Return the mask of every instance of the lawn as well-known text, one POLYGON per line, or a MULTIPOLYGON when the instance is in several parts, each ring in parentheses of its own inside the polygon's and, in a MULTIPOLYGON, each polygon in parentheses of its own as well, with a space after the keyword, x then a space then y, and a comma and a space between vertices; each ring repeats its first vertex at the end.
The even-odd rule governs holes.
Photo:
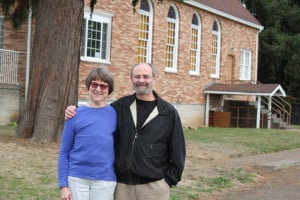
MULTIPOLYGON (((171 200, 187 200, 198 199, 204 194, 208 194, 215 191, 224 190, 240 184, 246 184, 255 181, 256 175, 243 169, 225 169, 209 166, 210 160, 216 160, 220 157, 224 158, 237 157, 296 148, 300 148, 300 129, 296 130, 262 129, 242 129, 220 128, 200 128, 202 129, 192 130, 185 129, 185 135, 187 146, 187 155, 185 172, 179 185, 171 189, 171 200)), ((14 137, 15 125, 0 126, 0 199, 6 200, 10 199, 27 200, 60 200, 60 192, 57 187, 57 157, 59 144, 55 143, 47 144, 39 144, 33 143, 28 140, 14 137)))

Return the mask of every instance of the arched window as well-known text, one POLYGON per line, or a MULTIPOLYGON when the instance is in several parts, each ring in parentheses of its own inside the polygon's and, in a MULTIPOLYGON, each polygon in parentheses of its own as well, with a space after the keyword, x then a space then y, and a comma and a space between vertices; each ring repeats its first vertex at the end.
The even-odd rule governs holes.
POLYGON ((177 64, 178 44, 178 39, 179 25, 179 21, 178 12, 175 6, 173 5, 172 4, 169 8, 167 16, 167 39, 165 57, 165 70, 171 72, 177 72, 177 64))
POLYGON ((141 3, 139 13, 140 19, 139 28, 138 49, 138 63, 145 62, 151 63, 152 45, 152 36, 153 16, 153 11, 151 3, 151 1, 147 0, 141 0, 141 3))
POLYGON ((194 75, 199 75, 200 73, 200 60, 201 36, 201 22, 198 13, 194 13, 191 23, 191 32, 190 51, 190 57, 189 70, 189 74, 194 75))
POLYGON ((212 49, 211 54, 211 77, 215 78, 219 78, 220 64, 220 46, 221 36, 220 25, 218 21, 216 20, 215 19, 213 25, 212 30, 212 34, 211 45, 212 49))

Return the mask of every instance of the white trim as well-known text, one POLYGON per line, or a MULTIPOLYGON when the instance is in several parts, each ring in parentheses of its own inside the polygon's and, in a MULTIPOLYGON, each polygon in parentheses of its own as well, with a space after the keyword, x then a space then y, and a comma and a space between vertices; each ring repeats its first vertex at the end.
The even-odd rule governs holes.
POLYGON ((144 15, 149 17, 149 26, 148 35, 149 33, 148 40, 147 49, 146 62, 151 63, 152 59, 152 50, 153 34, 153 8, 152 4, 150 0, 145 0, 148 1, 149 6, 150 10, 149 12, 144 10, 139 9, 139 13, 140 15, 144 15))
POLYGON ((240 80, 251 80, 252 74, 251 75, 252 69, 251 71, 252 67, 252 61, 251 63, 252 58, 252 54, 251 50, 247 49, 241 49, 240 54, 240 80), (249 56, 249 62, 247 63, 245 62, 246 58, 247 52, 249 56), (247 71, 246 69, 246 65, 247 66, 249 67, 247 71))
POLYGON ((102 12, 98 10, 94 10, 92 16, 90 10, 85 9, 84 12, 84 20, 86 20, 86 27, 84 27, 85 35, 87 37, 88 33, 87 35, 88 30, 87 29, 88 21, 92 21, 100 23, 106 23, 108 26, 107 31, 106 48, 107 46, 106 53, 106 57, 105 59, 93 57, 90 57, 86 56, 87 52, 86 53, 87 47, 87 38, 86 38, 85 38, 84 44, 84 49, 80 50, 83 51, 84 51, 83 56, 81 54, 80 59, 81 61, 85 61, 99 63, 110 64, 111 43, 112 23, 112 16, 114 15, 104 12, 102 12))
POLYGON ((257 83, 258 77, 258 57, 259 41, 259 33, 261 32, 257 32, 256 37, 256 43, 255 58, 255 62, 254 75, 254 79, 255 83, 257 83))
POLYGON ((172 68, 168 67, 165 67, 165 71, 168 72, 172 72, 176 73, 177 72, 178 64, 177 62, 178 58, 178 50, 179 32, 179 15, 178 10, 176 6, 172 4, 173 5, 170 5, 168 10, 168 12, 171 6, 174 9, 176 17, 176 19, 171 18, 167 17, 167 22, 175 23, 175 33, 173 55, 173 64, 172 68))
POLYGON ((243 95, 258 96, 272 96, 271 93, 254 93, 238 92, 233 92, 217 91, 204 91, 205 94, 221 94, 236 95, 243 95))
POLYGON ((276 89, 274 89, 272 93, 258 93, 242 92, 236 92, 220 91, 214 91, 210 90, 208 91, 204 91, 204 94, 220 94, 237 95, 241 95, 258 96, 281 96, 286 97, 286 93, 285 92, 279 84, 276 89), (280 95, 278 95, 278 92, 282 94, 280 95))
MULTIPOLYGON (((109 13, 105 12, 107 11, 101 10, 93 10, 92 17, 93 19, 94 15, 94 14, 103 16, 108 17, 113 17, 113 14, 109 13)), ((92 9, 85 7, 84 10, 84 14, 88 14, 90 18, 91 10, 92 9)))
POLYGON ((220 76, 220 65, 221 49, 221 27, 220 23, 218 19, 214 19, 212 28, 212 32, 211 34, 217 35, 217 48, 216 46, 217 50, 216 57, 215 70, 215 74, 210 74, 210 77, 213 78, 219 78, 220 76), (213 28, 215 22, 216 22, 218 27, 218 31, 214 31, 213 28))
POLYGON ((260 123, 261 109, 261 96, 256 97, 258 98, 257 103, 257 108, 256 123, 256 128, 259 129, 260 127, 260 123))
POLYGON ((281 92, 283 96, 286 97, 286 94, 282 87, 279 85, 278 86, 272 93, 271 96, 275 96, 275 95, 278 91, 279 89, 280 94, 281 92))
POLYGON ((197 43, 196 56, 195 71, 189 70, 189 75, 200 75, 201 71, 200 72, 201 66, 200 67, 201 61, 201 45, 202 47, 201 41, 202 23, 200 16, 197 12, 195 12, 192 17, 195 15, 196 15, 198 21, 198 25, 193 25, 191 20, 191 32, 194 29, 196 29, 198 34, 197 37, 197 43))

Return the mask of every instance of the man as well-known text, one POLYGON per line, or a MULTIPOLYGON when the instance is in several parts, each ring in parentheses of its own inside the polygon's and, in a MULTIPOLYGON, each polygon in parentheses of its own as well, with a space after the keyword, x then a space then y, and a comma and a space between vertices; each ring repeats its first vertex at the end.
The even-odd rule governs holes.
MULTIPOLYGON (((178 113, 172 105, 160 98, 153 88, 156 78, 156 70, 153 65, 146 63, 141 63, 134 66, 131 71, 131 80, 135 93, 131 95, 123 97, 111 104, 116 109, 118 117, 117 128, 117 135, 115 139, 115 155, 116 153, 115 167, 117 178, 117 185, 115 193, 115 200, 169 200, 170 187, 175 185, 180 181, 184 167, 185 157, 186 152, 184 136, 180 118, 178 113)), ((67 108, 66 114, 66 118, 73 116, 72 112, 69 113, 67 108)))

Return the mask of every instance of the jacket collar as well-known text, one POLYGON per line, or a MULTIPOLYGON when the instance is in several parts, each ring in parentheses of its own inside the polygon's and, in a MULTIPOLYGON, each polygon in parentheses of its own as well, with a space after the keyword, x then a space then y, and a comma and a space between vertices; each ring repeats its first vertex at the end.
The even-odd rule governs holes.
MULTIPOLYGON (((130 104, 130 108, 131 114, 134 122, 135 128, 137 125, 137 110, 136 101, 135 99, 131 105, 130 104)), ((150 121, 154 118, 159 114, 157 107, 156 105, 145 121, 141 127, 142 128, 150 121)))
MULTIPOLYGON (((154 90, 153 93, 156 98, 157 102, 157 109, 160 114, 166 114, 167 112, 166 106, 166 102, 161 98, 160 97, 154 90)), ((129 97, 125 99, 127 100, 123 102, 124 106, 130 106, 136 99, 136 93, 133 94, 128 96, 129 97)))

